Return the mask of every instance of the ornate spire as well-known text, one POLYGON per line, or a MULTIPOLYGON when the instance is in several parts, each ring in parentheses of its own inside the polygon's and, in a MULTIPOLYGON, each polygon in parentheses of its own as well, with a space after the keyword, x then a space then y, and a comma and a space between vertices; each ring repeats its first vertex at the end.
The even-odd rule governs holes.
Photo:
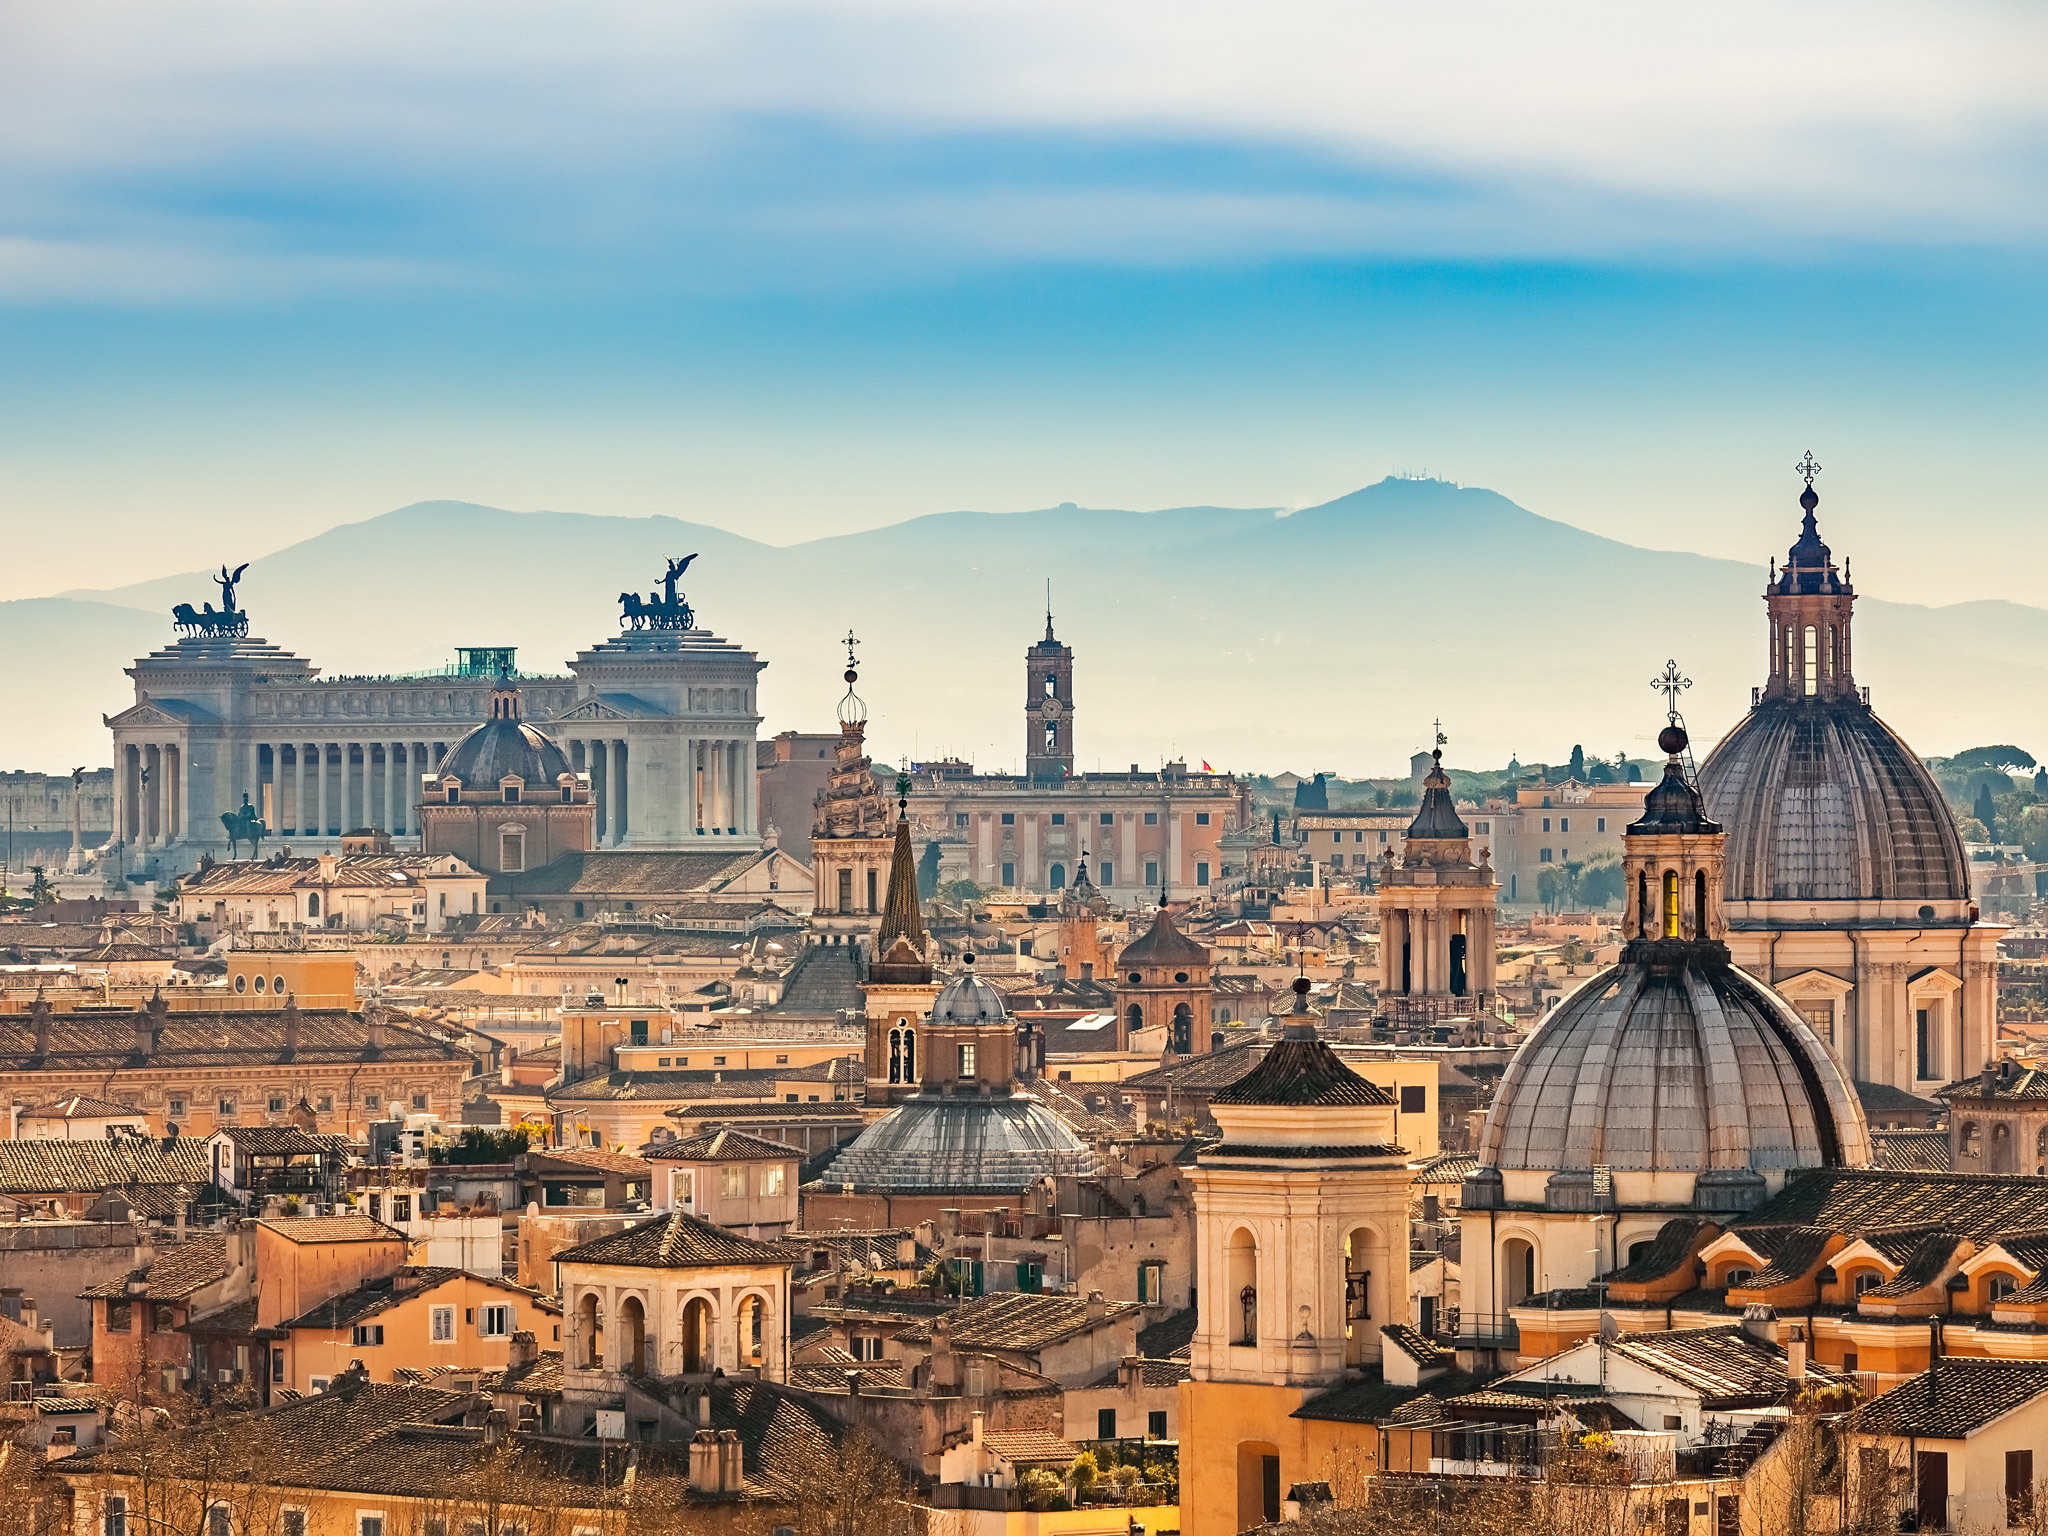
POLYGON ((1418 811, 1406 833, 1407 841, 1443 842, 1469 839, 1469 830, 1457 813, 1448 778, 1441 766, 1442 746, 1446 739, 1441 731, 1439 722, 1436 732, 1437 744, 1431 752, 1431 766, 1424 780, 1424 791, 1418 811))
POLYGON ((921 962, 926 946, 926 936, 922 926, 915 864, 907 815, 907 798, 900 798, 898 819, 892 851, 887 892, 881 921, 876 940, 876 954, 882 961, 890 961, 897 946, 907 944, 912 952, 908 958, 921 962))
POLYGON ((839 706, 838 717, 843 731, 855 734, 863 733, 867 715, 865 703, 853 690, 858 677, 856 652, 857 640, 850 628, 844 642, 847 648, 847 662, 844 674, 847 690, 839 706))

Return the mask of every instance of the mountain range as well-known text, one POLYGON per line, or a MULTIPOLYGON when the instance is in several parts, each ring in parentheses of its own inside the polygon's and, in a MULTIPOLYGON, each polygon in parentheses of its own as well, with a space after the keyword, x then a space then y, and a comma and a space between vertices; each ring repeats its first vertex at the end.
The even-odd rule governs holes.
MULTIPOLYGON (((954 512, 786 547, 675 519, 511 511, 451 501, 424 502, 331 530, 252 561, 239 593, 253 630, 337 676, 438 668, 462 645, 517 645, 523 671, 550 671, 618 628, 618 594, 657 586, 665 555, 699 554, 684 584, 702 625, 763 655, 762 732, 832 728, 848 628, 856 632, 876 758, 959 756, 1000 771, 1022 762, 1023 650, 1043 634, 1048 578, 1058 638, 1076 648, 1076 740, 1082 769, 1151 766, 1172 755, 1247 772, 1399 773, 1441 719, 1453 763, 1562 760, 1578 742, 1590 753, 1648 755, 1663 713, 1649 681, 1670 657, 1696 682, 1682 704, 1701 752, 1738 717, 1764 672, 1763 566, 1629 546, 1539 515, 1490 490, 1396 477, 1301 512, 1201 507, 1146 512, 1064 506, 1010 514, 954 512)), ((1864 597, 1857 605, 1855 671, 1881 714, 1927 755, 2007 740, 2048 755, 2048 611, 1998 600, 1931 607, 1864 597)), ((2 768, 62 769, 109 760, 101 716, 133 701, 124 665, 171 640, 170 606, 217 596, 197 570, 110 590, 0 603, 0 717, 14 721, 2 768)), ((1853 555, 1853 529, 1829 524, 1824 505, 1822 534, 1853 555)), ((1784 543, 1797 536, 1797 508, 1788 506, 1784 543)))

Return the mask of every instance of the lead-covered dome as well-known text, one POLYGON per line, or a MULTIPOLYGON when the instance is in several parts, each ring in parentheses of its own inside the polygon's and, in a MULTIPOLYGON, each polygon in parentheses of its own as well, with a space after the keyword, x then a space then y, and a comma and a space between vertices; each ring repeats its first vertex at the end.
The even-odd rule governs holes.
POLYGON ((936 1024, 999 1024, 1010 1018, 1005 997, 1001 990, 972 969, 970 956, 969 967, 948 980, 934 998, 928 1020, 936 1024))
POLYGON ((1026 1093, 999 1097, 919 1097, 905 1101, 859 1135, 834 1162, 821 1181, 825 1189, 847 1184, 859 1191, 974 1193, 1017 1193, 1040 1177, 1064 1175, 1092 1176, 1101 1171, 1087 1145, 1042 1102, 1026 1093))
POLYGON ((1868 1133, 1860 1107, 1825 1045, 1783 999, 1745 972, 1728 965, 1663 964, 1624 962, 1594 977, 1557 1007, 1515 1054, 1486 1119, 1478 1161, 1497 1169, 1768 1172, 1869 1163, 1868 1133))
POLYGON ((1728 827, 1725 897, 1732 902, 1784 900, 1954 902, 1969 898, 1968 866, 1958 830, 1940 789, 1914 752, 1861 700, 1765 699, 1730 732, 1699 770, 1700 785, 1711 813, 1728 827))
POLYGON ((573 772, 568 757, 556 743, 523 720, 517 689, 502 681, 491 697, 491 718, 462 738, 444 760, 439 773, 456 778, 469 787, 494 787, 507 777, 519 777, 527 786, 554 785, 560 776, 573 772))

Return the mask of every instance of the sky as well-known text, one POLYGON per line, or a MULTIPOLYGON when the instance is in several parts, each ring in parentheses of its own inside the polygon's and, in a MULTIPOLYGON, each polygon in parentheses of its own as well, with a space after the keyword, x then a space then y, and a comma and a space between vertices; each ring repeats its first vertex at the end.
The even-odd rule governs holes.
POLYGON ((2047 544, 2041 267, 2048 215, 2048 11, 2020 4, 1260 3, 611 4, 0 4, 0 524, 0 600, 107 586, 251 555, 421 499, 699 520, 780 544, 955 508, 1310 506, 1397 472, 1488 486, 1543 514, 1634 543, 1756 560, 1780 548, 1793 460, 1815 451, 1836 544, 1853 546, 1859 588, 1897 600, 2034 599, 2047 544))

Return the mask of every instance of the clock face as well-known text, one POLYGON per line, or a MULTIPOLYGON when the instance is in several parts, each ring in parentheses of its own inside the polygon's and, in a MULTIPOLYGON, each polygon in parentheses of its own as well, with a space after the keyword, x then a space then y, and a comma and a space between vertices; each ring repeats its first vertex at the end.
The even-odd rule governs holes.
POLYGON ((1041 703, 1041 714, 1048 720, 1057 718, 1061 711, 1060 701, 1056 698, 1048 697, 1041 703))

